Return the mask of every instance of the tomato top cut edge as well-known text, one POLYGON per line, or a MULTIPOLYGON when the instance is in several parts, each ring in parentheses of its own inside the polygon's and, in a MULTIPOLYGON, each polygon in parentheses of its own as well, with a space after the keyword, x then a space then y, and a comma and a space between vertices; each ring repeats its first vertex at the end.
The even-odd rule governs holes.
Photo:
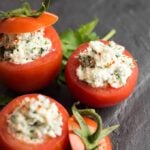
POLYGON ((45 27, 50 26, 56 23, 58 19, 58 16, 57 16, 53 14, 48 12, 45 12, 38 17, 14 17, 6 19, 0 20, 0 33, 9 34, 17 34, 29 32, 33 32, 41 28, 45 27))

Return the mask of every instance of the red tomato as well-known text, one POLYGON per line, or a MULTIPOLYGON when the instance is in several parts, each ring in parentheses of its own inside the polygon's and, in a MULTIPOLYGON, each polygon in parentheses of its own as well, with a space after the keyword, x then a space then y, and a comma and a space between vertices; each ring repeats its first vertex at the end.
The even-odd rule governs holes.
POLYGON ((46 55, 37 59, 32 62, 24 64, 15 64, 8 62, 0 62, 0 79, 6 86, 15 91, 22 92, 29 92, 40 89, 46 86, 54 80, 59 71, 61 66, 62 56, 62 52, 61 43, 59 37, 57 33, 53 27, 47 27, 45 30, 45 37, 49 38, 52 42, 52 51, 51 51, 46 55))
POLYGON ((43 143, 37 144, 31 144, 20 141, 16 139, 10 134, 8 133, 7 128, 7 123, 6 121, 7 115, 11 113, 19 104, 25 97, 37 97, 37 94, 27 94, 29 95, 25 95, 18 97, 10 102, 7 106, 4 107, 0 113, 1 118, 0 121, 0 149, 3 150, 64 150, 67 148, 68 144, 68 120, 69 116, 67 111, 66 110, 62 105, 55 100, 49 97, 50 101, 55 103, 56 104, 58 108, 60 113, 62 114, 63 120, 63 126, 62 135, 55 138, 47 138, 43 143))
MULTIPOLYGON (((73 117, 72 117, 70 118, 69 119, 68 125, 69 127, 69 139, 72 150, 85 150, 85 147, 82 141, 79 136, 75 134, 72 130, 72 127, 77 128, 79 128, 79 126, 73 117)), ((107 136, 101 140, 99 144, 100 145, 98 150, 112 150, 112 145, 109 137, 107 136)), ((94 132, 96 130, 97 126, 96 122, 89 118, 85 117, 84 118, 84 119, 86 123, 91 131, 92 132, 94 132)))
POLYGON ((41 28, 42 27, 46 27, 51 25, 55 23, 58 19, 59 18, 55 15, 47 12, 44 12, 43 14, 38 17, 17 17, 9 18, 4 20, 0 20, 0 33, 11 34, 23 33, 28 32, 32 32, 37 30, 41 28))
MULTIPOLYGON (((94 88, 82 81, 80 81, 76 75, 76 69, 79 65, 80 63, 77 58, 77 57, 81 51, 83 51, 88 47, 88 43, 85 43, 78 47, 73 53, 69 59, 67 63, 66 70, 66 81, 69 88, 73 95, 79 100, 83 103, 93 107, 102 107, 111 106, 116 104, 120 102, 129 96, 132 92, 136 84, 138 76, 138 67, 136 61, 133 59, 135 67, 132 70, 132 74, 128 79, 126 85, 120 88, 107 87, 103 88, 94 88)), ((130 57, 133 58, 133 57, 126 49, 124 54, 130 57)), ((103 43, 107 44, 109 42, 107 41, 103 43)))

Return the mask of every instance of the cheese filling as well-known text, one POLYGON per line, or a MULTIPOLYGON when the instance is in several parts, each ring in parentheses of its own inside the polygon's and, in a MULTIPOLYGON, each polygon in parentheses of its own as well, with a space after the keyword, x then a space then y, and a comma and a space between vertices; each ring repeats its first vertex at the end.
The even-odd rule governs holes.
POLYGON ((110 86, 114 88, 119 88, 125 85, 127 81, 127 80, 132 73, 132 68, 134 68, 134 66, 133 59, 124 54, 125 49, 123 46, 119 45, 112 41, 110 41, 108 45, 107 45, 100 41, 91 41, 88 47, 84 51, 79 54, 78 58, 80 62, 79 66, 76 70, 76 74, 79 79, 79 80, 83 81, 87 83, 91 86, 96 88, 99 87, 105 87, 109 85, 110 86))
POLYGON ((7 119, 8 127, 8 132, 16 138, 22 141, 24 141, 28 143, 42 143, 46 137, 54 138, 62 135, 62 125, 63 127, 62 115, 59 111, 58 108, 55 103, 50 102, 49 98, 46 97, 42 95, 38 95, 36 98, 32 98, 26 97, 18 107, 9 115, 7 119))
POLYGON ((8 61, 12 63, 19 64, 24 64, 33 61, 41 56, 45 56, 52 48, 52 43, 48 38, 44 37, 44 28, 42 28, 38 30, 39 31, 25 33, 17 34, 1 34, 0 39, 0 60, 3 61, 8 61))

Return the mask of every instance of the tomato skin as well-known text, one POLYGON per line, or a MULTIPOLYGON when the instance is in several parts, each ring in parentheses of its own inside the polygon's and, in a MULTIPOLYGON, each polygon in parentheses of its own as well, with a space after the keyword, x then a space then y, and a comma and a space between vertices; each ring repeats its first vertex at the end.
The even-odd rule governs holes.
POLYGON ((38 17, 17 17, 9 18, 4 20, 0 20, 0 33, 11 34, 16 34, 21 33, 32 32, 37 30, 41 28, 42 27, 46 27, 54 24, 58 19, 59 18, 55 15, 51 13, 45 12, 38 17))
POLYGON ((62 50, 61 43, 59 37, 57 33, 53 27, 47 27, 45 30, 45 37, 49 38, 52 42, 52 50, 46 55, 37 59, 32 62, 24 64, 15 64, 8 62, 0 62, 0 79, 6 86, 15 91, 20 92, 29 92, 37 90, 42 88, 46 86, 54 80, 56 76, 59 72, 61 66, 62 56, 62 50))
POLYGON ((49 97, 51 102, 54 102, 57 106, 59 110, 62 115, 63 119, 63 126, 62 135, 55 138, 48 138, 43 142, 45 143, 37 144, 29 144, 18 140, 13 137, 8 133, 7 129, 7 125, 6 118, 8 114, 12 112, 25 97, 35 97, 38 95, 36 94, 27 94, 29 95, 25 95, 18 97, 10 102, 7 106, 4 107, 0 113, 1 118, 0 121, 0 148, 2 148, 2 150, 50 150, 63 150, 67 149, 68 145, 68 121, 69 117, 68 113, 64 107, 59 103, 55 100, 49 97))
MULTIPOLYGON (((83 145, 82 141, 79 136, 75 134, 72 130, 72 127, 77 128, 79 128, 79 126, 75 120, 75 118, 74 117, 70 117, 68 122, 69 134, 69 139, 72 150, 85 150, 84 143, 83 145)), ((99 149, 97 150, 112 150, 112 144, 110 138, 107 136, 105 137, 101 140, 99 144, 100 144, 99 149)), ((91 131, 92 132, 96 130, 97 126, 96 122, 89 118, 85 117, 84 116, 84 120, 88 126, 91 131)))
MULTIPOLYGON (((133 58, 133 60, 135 66, 132 70, 132 74, 131 75, 128 79, 126 85, 120 88, 107 87, 105 88, 94 88, 82 81, 80 81, 76 75, 76 69, 79 65, 80 63, 77 58, 78 54, 82 51, 83 51, 88 47, 88 43, 85 43, 78 47, 73 53, 69 59, 67 63, 65 75, 66 75, 66 80, 68 87, 74 96, 83 103, 89 106, 91 106, 97 108, 102 107, 106 107, 114 105, 122 101, 128 97, 132 92, 136 84, 138 77, 138 67, 136 62, 133 58)), ((130 57, 132 58, 134 57, 126 50, 125 49, 125 54, 130 57)), ((103 42, 106 44, 109 42, 107 41, 103 42)))

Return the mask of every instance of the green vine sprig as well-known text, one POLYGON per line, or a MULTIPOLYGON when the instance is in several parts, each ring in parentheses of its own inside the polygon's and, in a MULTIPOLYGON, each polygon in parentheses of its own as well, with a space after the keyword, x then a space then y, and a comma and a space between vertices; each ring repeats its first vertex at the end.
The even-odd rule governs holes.
POLYGON ((3 19, 7 19, 13 17, 37 17, 41 15, 42 13, 48 9, 49 3, 50 0, 43 0, 41 5, 40 9, 32 11, 34 10, 32 9, 31 8, 30 4, 26 2, 19 8, 5 12, 6 11, 0 11, 0 18, 3 19))
POLYGON ((104 129, 102 127, 102 120, 98 113, 96 113, 94 109, 77 109, 76 106, 78 103, 78 102, 74 104, 72 108, 72 112, 75 118, 78 123, 80 128, 78 129, 72 126, 72 129, 74 133, 80 137, 84 144, 86 150, 94 150, 98 148, 100 140, 101 140, 106 136, 111 133, 111 132, 119 127, 119 125, 115 125, 104 129), (93 133, 91 133, 88 127, 88 126, 84 120, 82 116, 85 116, 90 118, 94 120, 97 124, 97 128, 95 132, 93 133))

